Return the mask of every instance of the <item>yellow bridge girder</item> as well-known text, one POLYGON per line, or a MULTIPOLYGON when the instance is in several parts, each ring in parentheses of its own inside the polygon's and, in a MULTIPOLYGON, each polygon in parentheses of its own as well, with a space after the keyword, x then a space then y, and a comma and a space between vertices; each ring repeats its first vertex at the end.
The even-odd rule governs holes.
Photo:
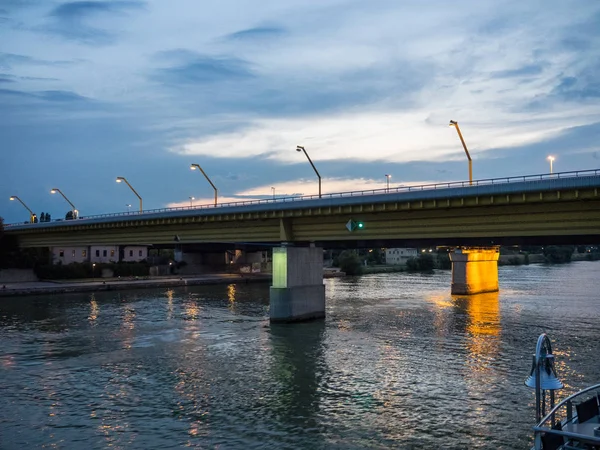
POLYGON ((87 223, 83 220, 64 221, 60 226, 45 227, 41 223, 15 229, 5 228, 7 234, 17 234, 21 247, 71 246, 97 244, 171 244, 178 235, 182 243, 194 243, 316 241, 470 238, 593 235, 600 235, 600 200, 597 187, 479 196, 468 196, 440 199, 378 202, 338 206, 303 207, 301 203, 294 209, 227 213, 221 214, 214 210, 209 214, 199 209, 197 214, 184 217, 115 217, 113 221, 102 223, 87 223), (364 222, 365 228, 350 232, 344 227, 349 219, 364 222))

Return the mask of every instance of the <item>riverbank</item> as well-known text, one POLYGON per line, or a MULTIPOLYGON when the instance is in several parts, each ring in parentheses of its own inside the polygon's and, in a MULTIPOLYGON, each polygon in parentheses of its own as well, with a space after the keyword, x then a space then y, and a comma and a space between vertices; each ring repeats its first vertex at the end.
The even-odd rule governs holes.
POLYGON ((271 274, 207 274, 190 277, 151 277, 120 279, 116 278, 104 279, 94 279, 24 282, 3 284, 0 288, 0 297, 21 296, 49 294, 57 294, 83 292, 98 292, 103 291, 186 286, 218 284, 268 282, 272 279, 271 274))
MULTIPOLYGON (((171 287, 240 283, 272 282, 272 273, 253 273, 249 274, 243 273, 223 273, 221 274, 209 274, 183 277, 175 276, 116 278, 65 280, 52 280, 3 283, 0 287, 0 297, 20 296, 85 292, 99 292, 103 291, 171 287)), ((346 274, 338 270, 324 270, 323 278, 342 277, 346 274)))

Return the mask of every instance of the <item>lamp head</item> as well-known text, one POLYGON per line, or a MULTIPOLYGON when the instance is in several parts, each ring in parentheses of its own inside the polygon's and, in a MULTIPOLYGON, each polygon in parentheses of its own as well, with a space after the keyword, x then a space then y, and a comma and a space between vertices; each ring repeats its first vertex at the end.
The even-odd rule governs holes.
POLYGON ((390 178, 391 178, 391 175, 389 174, 385 174, 385 177, 390 178))
POLYGON ((56 193, 58 189, 54 188, 49 191, 53 194, 55 194, 56 193))
POLYGON ((16 196, 10 196, 10 200, 12 201, 16 199, 16 196))
POLYGON ((195 164, 191 164, 190 167, 191 170, 196 170, 196 166, 195 164))
POLYGON ((122 177, 117 177, 116 180, 117 183, 119 183, 123 181, 125 179, 122 177))
MULTIPOLYGON (((541 367, 538 369, 540 374, 540 389, 545 390, 556 390, 564 387, 563 383, 558 378, 554 366, 554 355, 548 354, 541 362, 541 367)), ((536 380, 535 355, 533 356, 534 361, 530 376, 526 379, 525 384, 528 387, 536 389, 536 380)))
POLYGON ((304 147, 300 146, 297 146, 296 151, 297 151, 299 152, 304 150, 304 147))
POLYGON ((195 197, 191 196, 188 198, 191 200, 195 200, 195 197))
POLYGON ((457 125, 457 122, 453 120, 450 120, 449 125, 449 126, 453 126, 457 125))
POLYGON ((554 161, 555 159, 555 157, 553 156, 548 156, 547 160, 548 159, 550 161, 554 161))

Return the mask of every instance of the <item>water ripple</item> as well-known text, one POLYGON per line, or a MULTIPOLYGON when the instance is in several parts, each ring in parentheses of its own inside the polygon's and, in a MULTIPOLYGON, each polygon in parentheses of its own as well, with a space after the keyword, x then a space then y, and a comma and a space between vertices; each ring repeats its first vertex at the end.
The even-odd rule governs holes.
POLYGON ((523 385, 538 334, 547 330, 556 349, 557 368, 566 385, 559 398, 600 379, 600 369, 595 358, 600 343, 597 263, 500 268, 500 293, 468 297, 450 296, 448 271, 431 275, 387 274, 327 280, 327 320, 315 323, 268 326, 268 285, 236 285, 56 296, 1 301, 0 306, 0 447, 8 449, 52 447, 63 448, 99 448, 356 449, 502 449, 526 448, 530 445, 534 393, 523 385))

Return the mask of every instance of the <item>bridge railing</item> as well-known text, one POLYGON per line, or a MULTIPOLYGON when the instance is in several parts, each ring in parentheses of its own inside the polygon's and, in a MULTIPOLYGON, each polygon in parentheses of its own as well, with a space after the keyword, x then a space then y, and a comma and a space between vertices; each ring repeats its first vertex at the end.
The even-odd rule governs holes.
MULTIPOLYGON (((436 183, 419 185, 403 185, 395 187, 324 194, 320 198, 318 194, 309 195, 287 196, 221 203, 216 205, 211 204, 152 209, 140 211, 110 213, 84 216, 80 216, 77 221, 88 219, 128 217, 134 217, 139 215, 177 211, 204 210, 219 208, 292 202, 299 202, 307 200, 341 198, 348 197, 410 192, 475 186, 496 185, 519 182, 536 181, 565 178, 572 178, 586 176, 600 176, 600 169, 584 170, 553 173, 494 178, 475 180, 471 183, 467 181, 460 181, 436 183)), ((19 223, 3 225, 6 227, 24 225, 19 223)), ((67 221, 63 219, 56 219, 53 221, 67 221)))

